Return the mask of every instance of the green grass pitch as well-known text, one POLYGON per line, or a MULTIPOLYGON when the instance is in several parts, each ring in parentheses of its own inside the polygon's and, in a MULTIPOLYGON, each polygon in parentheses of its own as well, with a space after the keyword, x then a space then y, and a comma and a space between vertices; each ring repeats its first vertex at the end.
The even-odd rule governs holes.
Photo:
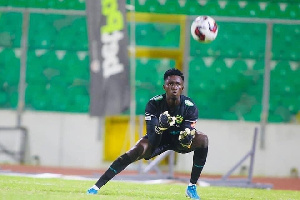
MULTIPOLYGON (((111 181, 104 187, 100 191, 98 195, 87 195, 86 190, 93 185, 95 181, 83 180, 70 180, 55 178, 36 178, 13 176, 6 176, 0 175, 0 200, 65 200, 69 199, 76 200, 92 200, 96 199, 107 200, 142 200, 146 199, 157 200, 169 199, 176 200, 186 200, 185 193, 186 185, 182 184, 147 184, 118 181, 111 181)), ((254 189, 219 187, 198 187, 197 190, 202 200, 274 200, 300 200, 300 191, 284 191, 276 190, 254 189)))

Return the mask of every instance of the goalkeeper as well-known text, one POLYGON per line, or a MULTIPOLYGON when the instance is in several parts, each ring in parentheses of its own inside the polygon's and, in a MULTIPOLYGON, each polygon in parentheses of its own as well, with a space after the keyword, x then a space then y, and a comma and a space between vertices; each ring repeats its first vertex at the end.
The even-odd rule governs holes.
POLYGON ((200 199, 196 190, 196 185, 206 161, 208 149, 208 140, 207 136, 194 128, 198 115, 198 110, 192 100, 182 94, 184 87, 184 75, 177 69, 168 69, 164 75, 164 86, 165 94, 156 96, 149 100, 145 110, 145 118, 147 131, 146 135, 139 140, 129 151, 117 158, 95 184, 95 185, 88 190, 88 194, 97 194, 98 190, 130 164, 138 160, 143 159, 148 160, 168 150, 172 150, 179 153, 185 153, 194 152, 191 170, 190 182, 186 190, 186 196, 193 199, 200 199))

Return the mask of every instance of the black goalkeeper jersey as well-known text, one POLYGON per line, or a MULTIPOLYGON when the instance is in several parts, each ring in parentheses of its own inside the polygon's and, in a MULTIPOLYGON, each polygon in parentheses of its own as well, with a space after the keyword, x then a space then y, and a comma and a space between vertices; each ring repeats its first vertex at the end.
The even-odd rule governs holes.
POLYGON ((166 100, 166 95, 164 94, 162 95, 158 95, 150 99, 146 106, 145 113, 145 118, 147 126, 147 133, 146 137, 149 138, 150 143, 155 147, 159 146, 163 146, 167 145, 168 149, 172 149, 176 151, 181 152, 181 150, 177 149, 178 143, 178 136, 181 131, 185 130, 185 128, 194 129, 194 127, 198 118, 198 110, 194 102, 190 98, 183 95, 180 96, 180 105, 176 106, 174 110, 171 110, 168 106, 166 100), (165 112, 166 110, 171 116, 176 118, 175 125, 170 127, 161 134, 161 136, 155 133, 155 129, 154 127, 158 125, 158 120, 161 113, 165 112))
POLYGON ((164 93, 163 95, 159 95, 154 97, 150 99, 146 107, 145 112, 145 120, 148 121, 151 117, 155 117, 158 119, 161 113, 168 111, 168 112, 172 117, 176 117, 176 121, 175 125, 170 127, 168 130, 174 134, 179 134, 179 131, 183 130, 186 128, 190 128, 190 129, 194 128, 195 123, 198 118, 198 110, 196 106, 192 100, 190 98, 183 95, 180 96, 180 105, 179 105, 174 109, 176 110, 170 110, 170 109, 167 104, 166 100, 166 96, 164 93))

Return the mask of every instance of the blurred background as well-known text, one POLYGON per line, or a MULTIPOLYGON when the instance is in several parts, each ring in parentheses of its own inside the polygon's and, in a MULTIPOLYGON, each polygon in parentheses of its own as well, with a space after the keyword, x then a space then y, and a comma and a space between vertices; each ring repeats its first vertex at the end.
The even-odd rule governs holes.
MULTIPOLYGON (((187 78, 185 94, 191 97, 199 107, 199 120, 197 128, 209 135, 211 142, 211 151, 206 169, 208 173, 222 174, 240 158, 251 146, 254 127, 260 127, 260 133, 255 175, 288 176, 293 172, 300 170, 299 149, 300 129, 300 3, 296 0, 261 1, 215 0, 126 0, 127 23, 129 43, 136 53, 130 56, 130 71, 131 91, 134 95, 130 109, 116 116, 94 117, 89 116, 90 96, 90 54, 85 0, 1 0, 0 5, 0 125, 1 161, 5 163, 22 163, 53 166, 65 166, 89 168, 104 167, 105 163, 113 160, 133 144, 132 139, 136 140, 144 131, 139 115, 143 115, 145 106, 148 100, 155 95, 163 93, 163 74, 166 69, 176 67, 184 71, 187 78), (190 24, 197 15, 209 15, 215 18, 219 28, 218 37, 211 44, 201 44, 192 39, 190 33, 190 24), (278 166, 278 156, 285 162, 286 166, 278 166), (227 148, 235 146, 240 151, 230 152, 227 148), (134 129, 130 128, 130 122, 134 124, 134 129), (23 75, 24 84, 20 84, 23 75), (136 120, 132 121, 132 114, 136 120)), ((186 159, 179 154, 176 158, 176 171, 188 171, 190 166, 185 165, 186 159)))

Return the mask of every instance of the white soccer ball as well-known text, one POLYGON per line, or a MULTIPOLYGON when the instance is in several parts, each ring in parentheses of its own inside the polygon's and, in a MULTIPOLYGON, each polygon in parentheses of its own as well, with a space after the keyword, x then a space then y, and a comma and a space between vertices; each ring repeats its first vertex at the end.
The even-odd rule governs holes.
POLYGON ((216 39, 218 32, 218 27, 215 21, 212 17, 208 16, 199 16, 192 22, 191 29, 191 34, 193 38, 197 41, 204 43, 208 43, 211 42, 216 39))

